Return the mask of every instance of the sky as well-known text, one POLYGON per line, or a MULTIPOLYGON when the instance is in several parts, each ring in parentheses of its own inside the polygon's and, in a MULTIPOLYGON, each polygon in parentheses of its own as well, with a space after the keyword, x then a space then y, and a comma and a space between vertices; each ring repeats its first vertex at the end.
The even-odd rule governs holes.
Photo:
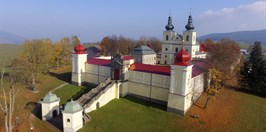
POLYGON ((266 29, 266 0, 192 0, 0 0, 0 30, 18 35, 27 39, 44 38, 51 38, 53 41, 57 41, 64 37, 70 37, 74 35, 80 36, 81 42, 92 42, 101 41, 103 37, 111 35, 122 35, 129 38, 136 39, 143 37, 156 37, 162 40, 162 33, 167 22, 169 14, 171 14, 175 28, 174 30, 181 35, 184 30, 187 23, 188 16, 191 12, 193 19, 193 23, 198 36, 205 35, 211 33, 218 33, 248 30, 257 30, 266 29))

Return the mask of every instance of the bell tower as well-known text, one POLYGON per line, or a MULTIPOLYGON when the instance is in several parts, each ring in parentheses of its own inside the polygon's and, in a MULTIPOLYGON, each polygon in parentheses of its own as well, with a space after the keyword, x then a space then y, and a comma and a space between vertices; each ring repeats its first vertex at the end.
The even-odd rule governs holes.
POLYGON ((170 15, 168 18, 168 23, 165 27, 166 30, 163 32, 163 36, 162 51, 161 59, 160 64, 172 64, 173 62, 174 55, 175 51, 174 49, 175 49, 174 45, 176 42, 176 33, 177 32, 173 31, 174 27, 172 24, 172 18, 170 15))
POLYGON ((188 22, 186 26, 185 25, 186 31, 183 32, 183 38, 184 48, 186 51, 187 52, 191 55, 192 59, 195 55, 197 50, 198 52, 199 50, 199 46, 195 44, 197 44, 196 37, 196 32, 194 30, 195 28, 192 22, 192 18, 191 13, 188 18, 188 22))

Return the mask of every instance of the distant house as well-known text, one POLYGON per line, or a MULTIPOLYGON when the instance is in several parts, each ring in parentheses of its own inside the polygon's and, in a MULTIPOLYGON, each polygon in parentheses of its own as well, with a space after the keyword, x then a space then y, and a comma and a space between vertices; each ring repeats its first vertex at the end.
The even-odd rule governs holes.
POLYGON ((249 51, 246 49, 240 49, 240 53, 243 54, 249 54, 249 51))
POLYGON ((98 46, 92 46, 88 47, 85 51, 87 54, 87 58, 97 57, 100 56, 100 47, 98 46))
POLYGON ((134 57, 135 61, 135 62, 144 64, 148 64, 155 65, 156 63, 156 54, 154 50, 147 46, 139 46, 135 48, 134 48, 132 52, 130 54, 134 57))

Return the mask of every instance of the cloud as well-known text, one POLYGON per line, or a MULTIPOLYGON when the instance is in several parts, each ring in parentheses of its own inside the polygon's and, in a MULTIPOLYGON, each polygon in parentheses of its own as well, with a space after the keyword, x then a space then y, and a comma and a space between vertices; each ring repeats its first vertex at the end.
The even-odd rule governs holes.
POLYGON ((208 10, 201 14, 198 18, 198 25, 199 29, 198 30, 202 35, 204 34, 222 32, 240 31, 243 30, 252 30, 265 29, 266 27, 266 1, 256 1, 252 3, 247 5, 240 5, 236 7, 230 8, 224 8, 220 10, 215 11, 211 10, 208 10))

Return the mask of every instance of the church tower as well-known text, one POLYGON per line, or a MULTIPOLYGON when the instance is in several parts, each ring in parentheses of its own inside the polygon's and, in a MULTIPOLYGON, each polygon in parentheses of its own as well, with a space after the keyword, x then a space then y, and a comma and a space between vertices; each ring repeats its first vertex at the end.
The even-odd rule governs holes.
POLYGON ((199 51, 199 45, 197 45, 196 36, 196 31, 195 33, 194 28, 195 28, 192 22, 192 18, 191 13, 188 18, 188 22, 186 26, 185 25, 186 31, 183 32, 183 38, 184 48, 191 56, 193 58, 195 57, 196 51, 199 51))
POLYGON ((182 38, 174 31, 173 32, 174 26, 172 24, 172 19, 170 15, 168 18, 168 23, 165 27, 166 30, 163 33, 162 53, 161 58, 160 64, 173 64, 174 62, 173 63, 175 53, 179 50, 177 49, 181 49, 182 42, 182 38))
POLYGON ((172 66, 171 64, 171 73, 170 88, 168 98, 167 111, 168 111, 184 115, 191 105, 191 90, 192 90, 190 85, 191 83, 192 70, 193 64, 192 66, 189 62, 191 58, 191 57, 183 48, 176 54, 175 58, 175 62, 172 66))
POLYGON ((85 47, 80 44, 79 42, 76 47, 75 45, 74 51, 75 49, 75 53, 72 54, 72 79, 71 77, 72 84, 77 84, 79 86, 81 85, 83 81, 83 77, 85 72, 85 64, 87 60, 87 54, 83 51, 85 51, 85 47))

